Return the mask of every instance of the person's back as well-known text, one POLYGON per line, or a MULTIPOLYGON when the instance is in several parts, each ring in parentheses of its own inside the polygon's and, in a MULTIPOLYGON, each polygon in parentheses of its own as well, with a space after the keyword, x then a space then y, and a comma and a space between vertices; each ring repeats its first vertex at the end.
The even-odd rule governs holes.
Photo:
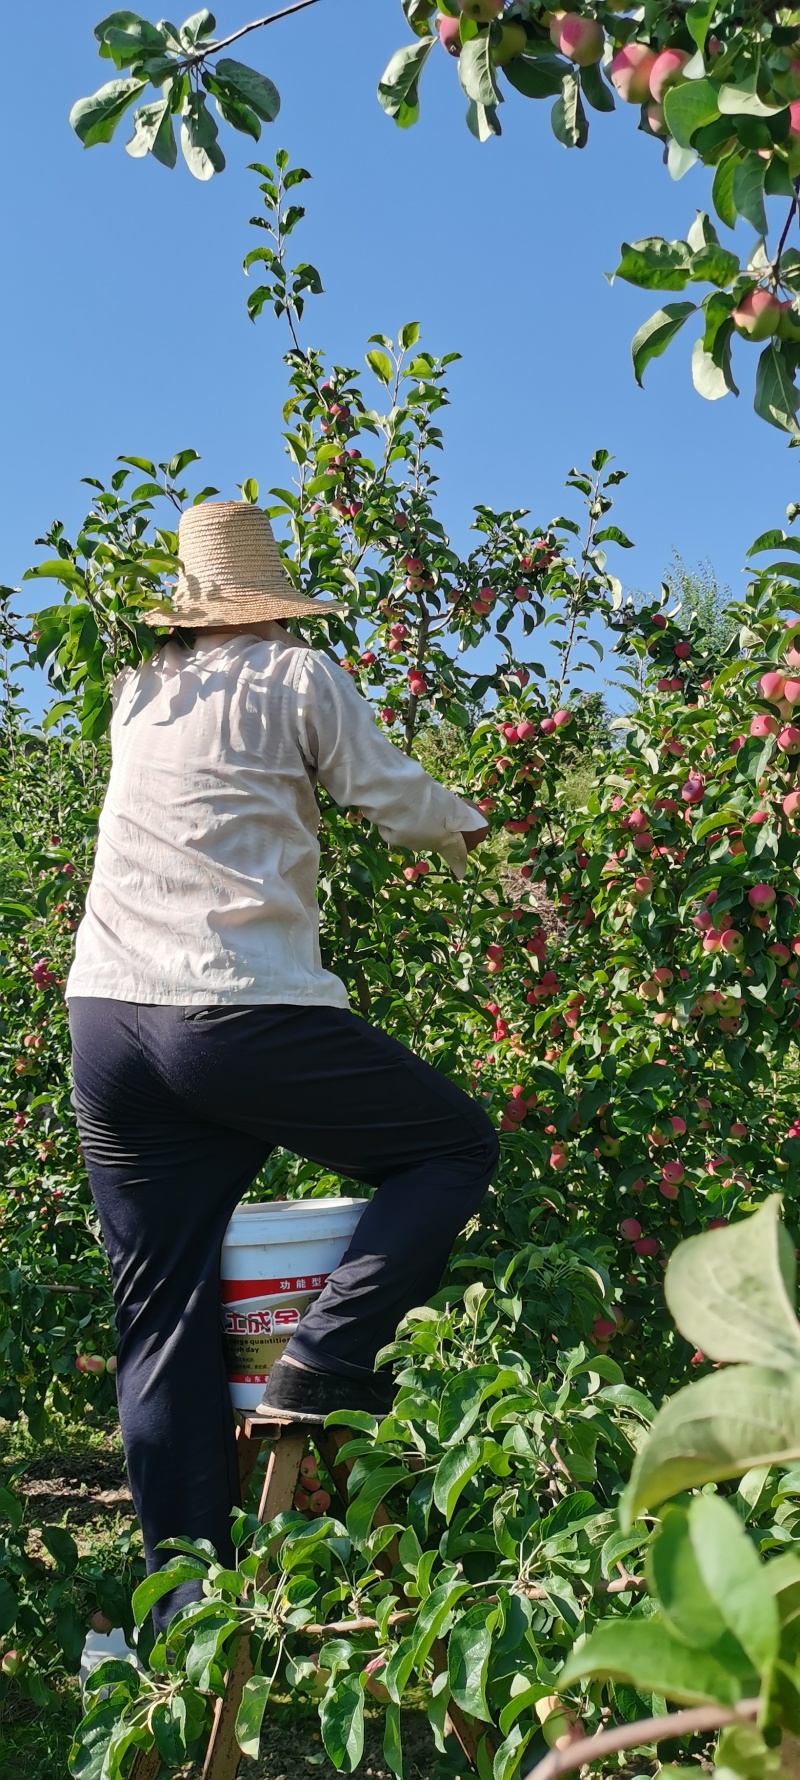
POLYGON ((116 683, 111 731, 112 771, 101 818, 94 872, 68 984, 69 996, 110 996, 132 1002, 197 1004, 232 1001, 348 1006, 344 984, 320 964, 316 890, 319 863, 317 781, 326 786, 339 804, 363 808, 391 844, 442 850, 460 876, 466 854, 460 828, 481 820, 385 738, 349 678, 326 654, 297 642, 274 623, 270 635, 206 633, 188 647, 174 639, 116 683))

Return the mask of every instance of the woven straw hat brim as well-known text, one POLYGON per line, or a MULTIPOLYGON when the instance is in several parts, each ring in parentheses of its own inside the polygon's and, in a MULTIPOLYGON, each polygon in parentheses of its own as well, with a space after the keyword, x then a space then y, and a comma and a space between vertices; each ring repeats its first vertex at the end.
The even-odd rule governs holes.
POLYGON ((158 606, 145 615, 144 621, 151 627, 231 626, 292 616, 337 616, 348 609, 339 602, 313 599, 295 589, 286 572, 267 516, 259 507, 243 502, 205 502, 181 514, 178 545, 181 566, 171 604, 158 606))
POLYGON ((264 622, 290 616, 321 617, 344 614, 348 609, 337 601, 309 598, 293 589, 282 595, 243 591, 239 594, 193 601, 176 601, 171 605, 154 608, 142 616, 143 622, 153 628, 178 627, 192 628, 217 626, 222 627, 252 622, 264 622))

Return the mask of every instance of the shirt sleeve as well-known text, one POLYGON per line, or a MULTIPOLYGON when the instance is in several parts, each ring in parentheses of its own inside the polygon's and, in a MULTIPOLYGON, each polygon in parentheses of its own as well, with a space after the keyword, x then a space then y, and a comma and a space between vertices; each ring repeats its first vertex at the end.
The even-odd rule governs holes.
POLYGON ((481 814, 429 775, 420 764, 392 744, 378 729, 370 704, 357 692, 348 675, 316 650, 303 654, 295 670, 300 746, 306 763, 339 806, 360 808, 376 825, 381 836, 389 845, 439 853, 459 880, 466 874, 467 852, 462 833, 487 827, 481 814))

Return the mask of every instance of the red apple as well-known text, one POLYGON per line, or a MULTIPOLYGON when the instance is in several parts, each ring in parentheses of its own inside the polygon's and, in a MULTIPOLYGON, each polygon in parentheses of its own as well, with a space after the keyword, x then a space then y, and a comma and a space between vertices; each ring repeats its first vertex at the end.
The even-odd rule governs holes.
POLYGON ((690 59, 689 53, 685 50, 667 47, 656 57, 649 74, 649 87, 651 96, 657 103, 661 102, 667 90, 681 81, 685 67, 690 59))
POLYGON ((610 66, 611 81, 620 97, 626 101, 640 105, 645 103, 650 96, 650 76, 657 58, 648 45, 636 41, 624 46, 614 57, 610 66))
POLYGON ((460 54, 461 48, 460 23, 459 19, 441 15, 436 22, 436 29, 443 48, 450 54, 456 57, 460 54))
POLYGON ((599 62, 603 54, 605 38, 602 25, 595 19, 586 18, 574 13, 565 13, 561 19, 557 42, 560 53, 581 67, 588 66, 599 62))
POLYGON ((782 313, 792 304, 781 302, 772 292, 760 288, 750 292, 732 312, 731 318, 738 333, 744 338, 754 342, 762 341, 776 334, 782 313))

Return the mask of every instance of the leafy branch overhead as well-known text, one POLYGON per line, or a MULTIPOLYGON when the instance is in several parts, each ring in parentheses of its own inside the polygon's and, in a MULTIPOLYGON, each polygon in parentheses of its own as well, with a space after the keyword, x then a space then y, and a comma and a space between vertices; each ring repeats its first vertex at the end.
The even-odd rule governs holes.
POLYGON ((133 115, 133 135, 125 147, 135 159, 151 153, 158 162, 172 168, 178 159, 174 124, 179 123, 181 150, 191 174, 204 181, 223 169, 226 161, 218 142, 218 127, 206 101, 212 97, 217 114, 239 131, 258 141, 262 123, 273 122, 281 106, 278 92, 270 78, 220 52, 245 31, 218 43, 213 38, 217 20, 206 8, 194 14, 178 29, 165 20, 155 25, 128 9, 113 12, 94 28, 101 57, 110 60, 119 73, 90 97, 77 101, 70 112, 71 125, 86 148, 110 141, 122 117, 152 86, 160 96, 138 106, 133 115))
MULTIPOLYGON (((684 243, 651 238, 623 247, 619 275, 648 289, 682 290, 688 282, 708 282, 713 290, 701 303, 703 330, 692 357, 695 388, 710 401, 737 390, 731 364, 732 335, 764 344, 756 373, 755 408, 762 417, 797 440, 800 354, 800 251, 787 244, 797 218, 800 175, 800 11, 757 8, 743 12, 736 0, 699 0, 676 11, 670 0, 649 0, 644 10, 605 0, 552 11, 536 0, 435 0, 400 0, 414 38, 394 53, 378 84, 378 101, 401 128, 410 127, 419 117, 421 80, 430 54, 441 47, 456 63, 470 130, 482 141, 501 134, 500 109, 510 91, 523 97, 550 100, 552 128, 565 147, 587 146, 590 112, 607 113, 621 100, 638 110, 640 131, 661 144, 668 171, 677 180, 698 162, 713 171, 713 206, 720 220, 732 230, 740 217, 756 231, 757 243, 745 265, 720 243, 707 217, 701 215, 684 243), (788 198, 789 209, 775 253, 767 252, 767 199, 788 198)), ((176 165, 176 123, 185 160, 195 177, 206 180, 225 166, 214 113, 254 141, 279 112, 280 98, 271 79, 224 53, 239 39, 319 1, 295 1, 217 41, 215 18, 204 8, 178 28, 164 20, 155 25, 128 9, 111 13, 95 29, 101 57, 113 62, 118 76, 72 108, 71 124, 86 147, 110 141, 122 116, 134 106, 129 154, 176 165)), ((663 352, 697 306, 687 301, 667 304, 643 325, 632 344, 637 381, 649 361, 663 352)))

